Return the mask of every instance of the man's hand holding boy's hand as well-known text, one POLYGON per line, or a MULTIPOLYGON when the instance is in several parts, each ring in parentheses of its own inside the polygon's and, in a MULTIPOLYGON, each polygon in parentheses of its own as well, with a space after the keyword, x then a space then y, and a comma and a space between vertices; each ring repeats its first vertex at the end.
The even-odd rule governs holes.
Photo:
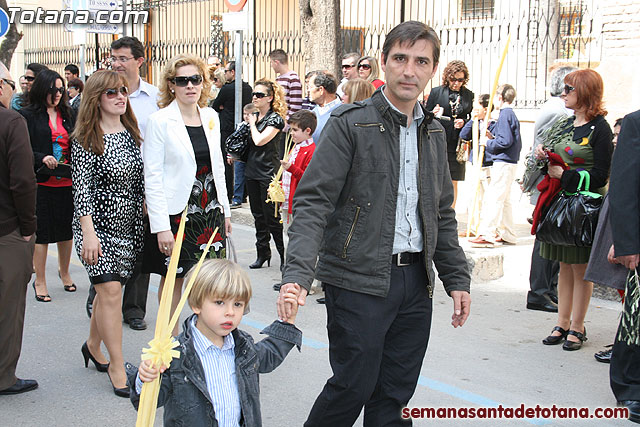
POLYGON ((277 302, 278 318, 283 321, 294 323, 299 306, 305 305, 306 300, 307 290, 294 283, 284 283, 281 287, 277 302))
POLYGON ((158 377, 159 373, 163 373, 166 369, 166 368, 163 364, 159 370, 153 366, 151 360, 145 360, 140 363, 138 375, 142 382, 151 382, 158 377))

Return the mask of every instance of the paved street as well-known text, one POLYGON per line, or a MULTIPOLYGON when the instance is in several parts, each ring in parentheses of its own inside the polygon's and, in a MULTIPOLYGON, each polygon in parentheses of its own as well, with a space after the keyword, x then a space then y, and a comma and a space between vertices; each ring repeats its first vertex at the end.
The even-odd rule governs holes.
MULTIPOLYGON (((421 407, 516 407, 521 404, 546 406, 611 407, 616 405, 608 381, 608 366, 595 361, 592 354, 612 342, 619 317, 619 303, 593 299, 587 317, 588 341, 580 352, 565 352, 558 346, 543 346, 540 341, 555 324, 555 314, 525 310, 532 237, 523 235, 517 246, 493 250, 504 252, 505 277, 491 282, 472 284, 472 315, 462 330, 450 327, 452 305, 440 283, 434 296, 434 316, 428 352, 423 364, 420 381, 410 406, 421 407)), ((38 379, 40 386, 38 390, 18 396, 0 398, 0 426, 129 426, 135 424, 136 413, 128 400, 113 396, 107 376, 92 368, 84 369, 80 348, 88 333, 88 321, 84 308, 88 285, 87 274, 73 253, 72 274, 79 289, 74 295, 64 292, 57 276, 55 246, 51 246, 47 269, 49 289, 53 302, 46 304, 36 302, 31 287, 28 292, 23 349, 17 373, 21 377, 38 379)), ((261 377, 263 422, 265 427, 301 426, 316 396, 330 374, 324 307, 315 302, 318 296, 314 294, 300 312, 297 325, 304 331, 305 343, 301 354, 294 350, 279 369, 261 377)), ((271 267, 250 271, 254 292, 250 314, 245 317, 242 327, 259 339, 259 330, 275 319, 275 292, 270 288, 279 278, 279 263, 275 255, 271 267)), ((584 425, 629 425, 625 420, 442 420, 415 420, 414 425, 544 425, 555 426, 584 425)), ((241 266, 246 266, 255 259, 253 228, 248 226, 235 224, 233 236, 241 266)), ((125 360, 138 363, 143 346, 152 338, 152 329, 136 333, 123 324, 125 360)), ((153 276, 147 319, 151 323, 157 311, 156 288, 158 279, 153 276)), ((530 210, 522 200, 520 204, 523 212, 530 210)), ((161 426, 161 409, 156 424, 161 426)))

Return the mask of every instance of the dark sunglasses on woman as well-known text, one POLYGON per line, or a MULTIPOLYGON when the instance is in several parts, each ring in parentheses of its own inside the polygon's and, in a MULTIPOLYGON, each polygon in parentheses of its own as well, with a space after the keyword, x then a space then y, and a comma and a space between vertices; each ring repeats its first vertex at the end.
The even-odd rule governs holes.
POLYGON ((172 81, 176 86, 181 87, 186 87, 190 81, 194 87, 201 84, 203 80, 202 76, 198 74, 194 74, 196 75, 188 76, 177 76, 172 79, 172 81))
POLYGON ((253 91, 252 96, 259 99, 263 98, 267 96, 267 94, 260 92, 254 92, 253 91))
POLYGON ((51 93, 56 94, 54 93, 59 92, 61 94, 63 94, 65 92, 65 88, 63 87, 53 87, 50 89, 51 93))
POLYGON ((574 90, 576 89, 574 87, 567 84, 565 84, 564 89, 564 93, 570 94, 569 93, 574 90))
POLYGON ((112 88, 108 89, 104 92, 108 99, 113 99, 117 97, 118 93, 122 93, 121 94, 126 97, 128 94, 128 88, 125 86, 121 86, 120 88, 116 89, 112 88))
POLYGON ((371 65, 369 64, 360 64, 359 66, 358 64, 358 69, 370 70, 371 69, 371 65))
POLYGON ((453 82, 457 82, 462 83, 465 81, 465 78, 455 78, 453 77, 448 80, 453 83, 453 82))
POLYGON ((22 76, 22 77, 29 82, 33 82, 35 80, 35 76, 27 76, 26 75, 22 76))

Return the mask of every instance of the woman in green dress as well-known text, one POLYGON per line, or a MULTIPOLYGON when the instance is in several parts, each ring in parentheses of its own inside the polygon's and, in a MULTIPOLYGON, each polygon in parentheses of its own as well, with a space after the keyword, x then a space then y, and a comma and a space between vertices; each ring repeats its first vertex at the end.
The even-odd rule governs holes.
MULTIPOLYGON (((590 176, 590 190, 602 194, 606 192, 613 148, 611 128, 604 118, 607 113, 602 104, 603 92, 603 81, 598 73, 589 69, 573 71, 565 77, 565 87, 562 96, 566 107, 574 110, 574 116, 558 121, 547 133, 548 142, 545 146, 539 145, 536 149, 536 155, 540 160, 546 157, 545 149, 552 147, 552 151, 560 156, 569 168, 566 170, 559 166, 548 166, 548 176, 560 180, 562 190, 569 192, 577 191, 579 180, 579 171, 587 171, 590 176)), ((543 258, 560 261, 560 270, 558 284, 558 321, 551 334, 543 340, 543 344, 554 345, 563 342, 563 350, 578 350, 587 339, 584 321, 593 289, 593 283, 583 280, 591 249, 590 247, 561 246, 541 243, 540 254, 543 258)))

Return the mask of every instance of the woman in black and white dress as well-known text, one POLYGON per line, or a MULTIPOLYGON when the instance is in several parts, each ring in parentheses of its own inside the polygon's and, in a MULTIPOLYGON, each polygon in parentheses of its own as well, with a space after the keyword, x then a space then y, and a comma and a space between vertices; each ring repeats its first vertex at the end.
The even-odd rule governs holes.
POLYGON ((73 135, 72 156, 73 191, 75 210, 73 225, 76 249, 97 292, 93 305, 89 336, 82 349, 86 367, 90 359, 99 371, 108 372, 115 394, 122 397, 129 397, 122 353, 121 286, 132 274, 137 254, 141 252, 143 241, 143 209, 144 187, 143 164, 139 147, 141 139, 137 123, 127 97, 128 89, 126 80, 116 71, 97 71, 88 79, 75 131, 73 135), (100 342, 104 342, 109 354, 109 364, 100 349, 100 342))

